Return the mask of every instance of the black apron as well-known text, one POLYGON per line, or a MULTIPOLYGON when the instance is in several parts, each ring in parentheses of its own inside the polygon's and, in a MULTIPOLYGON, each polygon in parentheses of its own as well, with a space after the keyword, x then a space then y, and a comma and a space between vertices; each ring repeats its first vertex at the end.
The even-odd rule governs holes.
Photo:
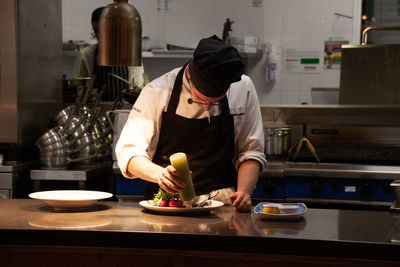
MULTIPOLYGON (((192 172, 193 182, 196 195, 206 194, 214 190, 232 186, 236 187, 237 181, 237 173, 232 161, 235 155, 234 130, 234 124, 233 117, 229 111, 228 101, 226 96, 221 100, 222 106, 222 111, 220 115, 212 117, 209 124, 208 118, 198 119, 192 119, 183 117, 176 114, 176 112, 182 87, 182 80, 184 71, 186 66, 183 66, 176 78, 167 110, 163 112, 159 139, 153 162, 164 167, 170 165, 169 156, 177 152, 182 152, 186 153, 188 159, 189 167, 192 172)), ((159 184, 147 182, 144 194, 145 199, 152 199, 159 188, 159 184)))
POLYGON ((98 44, 95 51, 94 60, 94 76, 95 74, 94 81, 94 88, 101 90, 105 84, 106 85, 105 92, 104 91, 101 101, 113 101, 121 93, 119 92, 125 89, 128 89, 129 85, 122 81, 108 74, 111 73, 115 74, 129 81, 128 67, 124 66, 99 66, 97 62, 98 58, 98 44))

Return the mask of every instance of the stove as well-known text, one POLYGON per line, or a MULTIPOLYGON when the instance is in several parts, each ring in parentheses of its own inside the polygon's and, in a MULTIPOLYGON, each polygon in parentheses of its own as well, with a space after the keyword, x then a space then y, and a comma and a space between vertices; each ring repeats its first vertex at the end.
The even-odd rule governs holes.
POLYGON ((400 178, 400 166, 388 166, 334 163, 285 162, 270 162, 268 167, 261 175, 255 190, 253 197, 262 199, 275 200, 286 202, 297 202, 335 204, 365 205, 374 206, 392 206, 396 198, 395 188, 391 186, 392 182, 400 178))
POLYGON ((267 168, 261 173, 254 195, 257 199, 287 202, 302 202, 316 204, 320 204, 393 208, 398 209, 396 203, 396 189, 398 192, 395 181, 400 179, 400 128, 396 127, 359 126, 339 125, 303 125, 303 136, 309 139, 315 148, 320 161, 318 163, 306 146, 302 147, 294 161, 292 152, 284 158, 270 160, 267 168))

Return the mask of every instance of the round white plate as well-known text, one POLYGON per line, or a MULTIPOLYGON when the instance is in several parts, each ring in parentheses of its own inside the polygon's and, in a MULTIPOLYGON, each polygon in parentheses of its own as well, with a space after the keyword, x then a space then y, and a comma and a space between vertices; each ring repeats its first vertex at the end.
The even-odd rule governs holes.
POLYGON ((65 210, 70 210, 81 209, 86 208, 92 205, 97 201, 103 199, 109 198, 113 196, 113 194, 106 192, 95 191, 79 190, 53 190, 51 191, 45 191, 37 192, 29 194, 30 198, 42 200, 49 205, 56 209, 65 210))
POLYGON ((211 204, 204 207, 164 207, 154 206, 149 203, 149 200, 144 200, 140 202, 139 203, 143 208, 154 211, 165 213, 192 213, 205 212, 216 209, 223 206, 224 204, 223 202, 214 200, 211 200, 211 204))

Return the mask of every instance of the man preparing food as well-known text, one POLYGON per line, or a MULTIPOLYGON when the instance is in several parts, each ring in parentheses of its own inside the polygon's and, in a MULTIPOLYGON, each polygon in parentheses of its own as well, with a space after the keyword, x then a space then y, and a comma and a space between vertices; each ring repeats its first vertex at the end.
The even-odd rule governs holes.
POLYGON ((259 173, 265 165, 263 126, 257 94, 250 78, 244 74, 244 65, 238 51, 215 36, 200 40, 191 60, 185 66, 173 70, 154 80, 144 88, 130 113, 116 146, 116 154, 122 174, 128 178, 140 178, 148 181, 145 191, 145 198, 152 199, 160 188, 173 195, 179 194, 185 185, 179 178, 177 170, 170 165, 169 156, 177 152, 186 152, 192 176, 196 195, 206 194, 214 190, 232 187, 237 189, 229 197, 236 211, 249 211, 251 206, 251 195, 257 182, 259 173))

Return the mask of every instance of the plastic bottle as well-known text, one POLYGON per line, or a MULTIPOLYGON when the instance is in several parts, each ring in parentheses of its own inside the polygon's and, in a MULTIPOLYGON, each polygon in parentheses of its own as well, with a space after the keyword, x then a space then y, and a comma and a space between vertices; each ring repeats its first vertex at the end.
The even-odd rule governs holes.
POLYGON ((178 152, 170 156, 170 160, 171 164, 174 168, 178 170, 179 174, 179 179, 183 181, 185 183, 185 187, 183 189, 180 194, 180 199, 184 201, 190 201, 195 198, 195 192, 194 190, 192 178, 187 160, 186 154, 182 152, 178 152))
POLYGON ((279 55, 277 47, 275 43, 267 43, 267 61, 266 80, 268 82, 275 82, 277 79, 277 71, 278 59, 279 55))
POLYGON ((223 31, 223 35, 222 37, 223 41, 224 41, 229 44, 231 40, 230 41, 230 36, 232 31, 232 27, 231 27, 234 22, 235 21, 231 21, 229 20, 231 19, 227 18, 225 23, 224 24, 223 31))

